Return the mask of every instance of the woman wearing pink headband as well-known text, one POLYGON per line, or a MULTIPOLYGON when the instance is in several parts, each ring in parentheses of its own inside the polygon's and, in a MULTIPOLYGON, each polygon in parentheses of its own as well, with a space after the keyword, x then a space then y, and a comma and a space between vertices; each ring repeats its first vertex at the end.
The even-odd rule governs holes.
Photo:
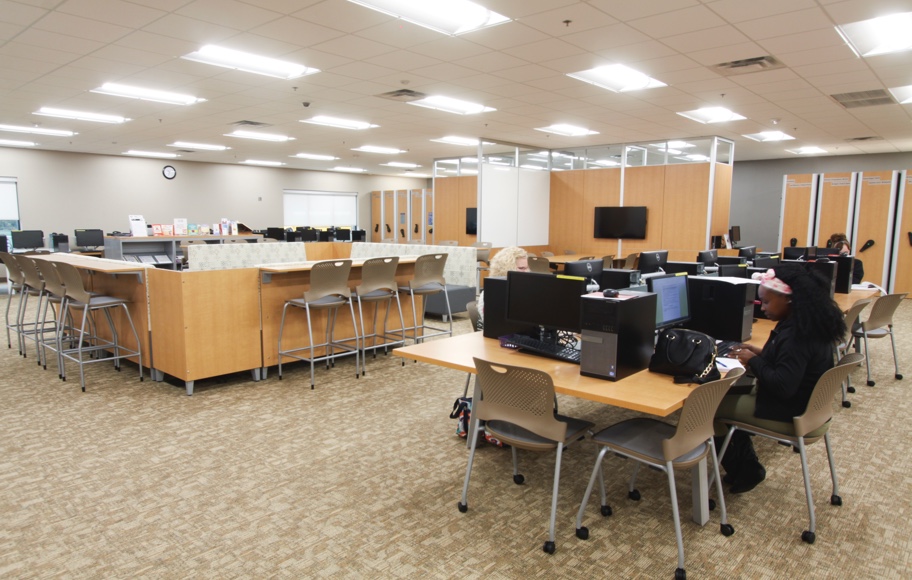
MULTIPOLYGON (((726 395, 716 413, 716 419, 729 419, 769 428, 792 423, 793 417, 803 414, 819 377, 833 365, 833 344, 845 335, 846 329, 841 311, 829 295, 825 281, 797 264, 781 264, 772 269, 753 276, 761 282, 758 292, 762 310, 769 319, 778 323, 762 349, 748 344, 740 344, 731 351, 757 380, 756 393, 726 395)), ((758 459, 749 435, 737 429, 721 462, 726 472, 725 482, 732 484, 731 493, 748 492, 765 479, 765 469, 758 459)), ((727 430, 719 421, 716 425, 717 448, 721 448, 721 438, 727 430)))

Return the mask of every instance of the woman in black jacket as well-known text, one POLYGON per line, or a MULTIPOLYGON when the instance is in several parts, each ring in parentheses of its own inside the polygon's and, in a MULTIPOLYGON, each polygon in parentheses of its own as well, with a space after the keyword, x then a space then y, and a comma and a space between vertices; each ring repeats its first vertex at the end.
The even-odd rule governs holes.
MULTIPOLYGON (((716 413, 716 419, 730 419, 763 427, 772 423, 791 422, 793 417, 803 414, 819 377, 833 365, 833 349, 836 342, 844 337, 846 329, 841 310, 829 296, 825 281, 799 265, 782 264, 762 274, 755 274, 760 280, 759 297, 766 316, 777 323, 763 349, 745 343, 735 347, 731 353, 757 378, 757 392, 745 395, 727 395, 716 413)), ((722 462, 727 474, 724 480, 732 485, 731 492, 738 493, 748 491, 765 479, 765 470, 755 454, 750 436, 741 430, 735 432, 722 462)), ((717 435, 725 435, 725 426, 717 422, 717 435)))

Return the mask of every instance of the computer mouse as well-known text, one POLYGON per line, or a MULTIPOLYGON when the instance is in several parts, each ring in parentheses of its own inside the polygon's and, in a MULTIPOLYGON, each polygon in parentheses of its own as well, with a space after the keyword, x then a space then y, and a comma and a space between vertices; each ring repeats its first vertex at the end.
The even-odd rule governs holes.
POLYGON ((602 291, 604 297, 617 297, 620 293, 616 290, 612 289, 606 289, 602 291))

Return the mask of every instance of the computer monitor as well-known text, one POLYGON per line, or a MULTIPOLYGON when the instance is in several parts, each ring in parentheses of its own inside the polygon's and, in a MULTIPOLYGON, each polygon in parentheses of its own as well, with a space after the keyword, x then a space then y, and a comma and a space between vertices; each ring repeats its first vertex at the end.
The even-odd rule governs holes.
POLYGON ((780 263, 780 259, 777 257, 754 257, 753 260, 753 266, 756 268, 772 268, 780 263))
POLYGON ((718 249, 708 250, 700 251, 697 256, 696 261, 701 262, 705 265, 712 266, 716 265, 718 256, 718 249))
POLYGON ((816 247, 816 254, 818 257, 823 256, 836 256, 840 254, 840 250, 835 247, 816 247))
POLYGON ((549 330, 563 330, 577 333, 581 331, 581 296, 586 293, 586 282, 577 278, 556 276, 550 274, 512 271, 508 273, 507 304, 507 313, 506 317, 508 321, 541 326, 549 330))
POLYGON ((668 254, 668 250, 652 250, 648 251, 640 252, 638 267, 642 274, 651 274, 659 271, 659 269, 667 263, 668 254))
POLYGON ((335 241, 352 241, 352 230, 346 228, 344 229, 340 228, 335 230, 335 233, 334 237, 335 241))
POLYGON ((318 236, 318 241, 323 242, 328 242, 332 240, 332 232, 328 230, 318 230, 315 232, 318 236))
POLYGON ((738 256, 717 256, 717 264, 721 266, 722 265, 731 265, 746 264, 746 258, 738 256))
POLYGON ((741 240, 740 226, 731 226, 729 232, 729 240, 732 245, 739 243, 741 240))
POLYGON ((603 260, 599 259, 594 259, 590 260, 583 260, 568 262, 565 263, 563 272, 565 275, 582 277, 588 279, 599 280, 603 269, 603 260))
POLYGON ((95 248, 104 246, 104 237, 103 230, 99 229, 74 229, 76 247, 95 248))
POLYGON ((285 240, 285 229, 280 227, 267 227, 265 237, 268 238, 283 241, 285 240))
POLYGON ((756 255, 756 246, 746 246, 739 248, 739 256, 747 259, 748 260, 753 260, 756 255))
POLYGON ((310 228, 306 228, 301 234, 301 241, 306 242, 313 242, 318 241, 318 233, 316 229, 310 228))
POLYGON ((44 235, 42 230, 11 230, 12 249, 17 250, 24 250, 42 248, 44 247, 44 235))
POLYGON ((688 277, 683 274, 671 274, 651 277, 647 281, 647 289, 657 295, 656 318, 656 328, 668 327, 689 320, 690 316, 689 308, 688 277))
POLYGON ((746 264, 720 264, 717 273, 719 277, 737 277, 748 278, 748 269, 746 264))
POLYGON ((787 260, 797 260, 804 259, 807 249, 806 247, 783 247, 782 259, 787 260))

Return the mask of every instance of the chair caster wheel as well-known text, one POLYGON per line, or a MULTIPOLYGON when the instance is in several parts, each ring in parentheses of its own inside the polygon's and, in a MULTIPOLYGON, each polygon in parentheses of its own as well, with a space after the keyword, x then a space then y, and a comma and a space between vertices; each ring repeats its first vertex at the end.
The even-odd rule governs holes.
POLYGON ((816 538, 815 533, 810 531, 804 531, 801 536, 801 540, 809 544, 813 544, 816 538))
POLYGON ((867 382, 867 386, 871 387, 875 386, 875 381, 871 380, 868 380, 867 382))
POLYGON ((458 503, 458 508, 461 513, 466 513, 468 510, 468 505, 461 502, 458 503))
POLYGON ((589 531, 587 527, 576 528, 576 535, 579 539, 586 540, 589 538, 589 531))
POLYGON ((728 524, 720 524, 720 530, 723 536, 729 537, 729 536, 733 535, 735 531, 732 525, 728 524))
POLYGON ((847 388, 847 392, 850 393, 855 393, 856 391, 855 387, 850 386, 848 387, 847 388))
POLYGON ((686 571, 682 568, 677 568, 675 572, 675 580, 686 580, 686 571))
POLYGON ((641 495, 639 491, 635 489, 633 490, 628 492, 628 498, 631 500, 636 501, 640 501, 641 497, 641 495))
POLYGON ((607 517, 611 516, 613 513, 611 506, 605 505, 601 507, 600 512, 602 516, 607 517))
POLYGON ((708 506, 710 511, 711 511, 715 510, 716 506, 716 501, 713 499, 709 499, 708 502, 708 506))
POLYGON ((513 480, 516 485, 522 485, 524 482, 524 476, 521 474, 517 474, 513 476, 513 480))
POLYGON ((543 551, 549 554, 553 554, 555 551, 556 547, 554 542, 550 541, 546 541, 543 546, 543 551))
POLYGON ((899 380, 901 380, 903 379, 903 375, 898 373, 896 375, 895 373, 895 378, 899 380))
POLYGON ((837 495, 832 495, 830 499, 831 506, 832 505, 837 506, 841 506, 842 504, 842 500, 841 496, 837 495))
POLYGON ((843 401, 841 405, 845 408, 851 408, 852 405, 850 401, 843 401))

